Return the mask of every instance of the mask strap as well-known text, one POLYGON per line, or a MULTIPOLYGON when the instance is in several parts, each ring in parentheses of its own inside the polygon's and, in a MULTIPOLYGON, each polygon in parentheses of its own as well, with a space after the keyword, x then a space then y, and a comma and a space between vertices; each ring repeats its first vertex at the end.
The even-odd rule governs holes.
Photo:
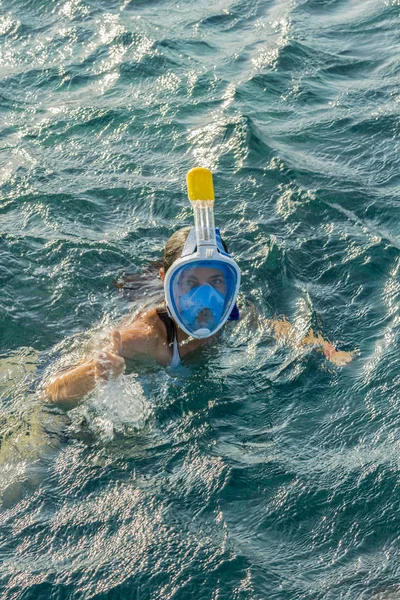
POLYGON ((182 257, 187 256, 192 254, 196 251, 197 245, 197 241, 195 228, 193 227, 192 227, 189 233, 182 251, 181 256, 182 257))
MULTIPOLYGON (((222 241, 219 228, 216 228, 216 237, 217 247, 219 251, 219 253, 225 256, 231 257, 231 255, 225 251, 222 241)), ((240 320, 240 313, 236 303, 235 304, 228 318, 228 321, 235 321, 240 320)))
POLYGON ((216 238, 217 246, 219 253, 225 256, 231 257, 231 255, 225 251, 220 233, 220 229, 218 228, 216 228, 216 238))
MULTIPOLYGON (((189 233, 182 251, 181 258, 192 254, 196 251, 197 247, 197 243, 196 232, 194 227, 192 227, 189 233)), ((230 257, 231 255, 225 251, 222 241, 219 228, 216 228, 216 236, 217 248, 220 254, 230 257)))
POLYGON ((228 316, 228 321, 233 321, 240 320, 240 313, 236 303, 235 304, 231 312, 229 318, 228 316))

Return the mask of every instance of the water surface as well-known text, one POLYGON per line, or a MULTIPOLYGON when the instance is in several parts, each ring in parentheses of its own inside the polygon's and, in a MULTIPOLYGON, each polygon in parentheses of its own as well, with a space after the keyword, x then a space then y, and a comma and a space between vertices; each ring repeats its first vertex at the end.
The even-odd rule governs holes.
POLYGON ((0 339, 2 541, 0 575, 3 600, 72 599, 276 600, 393 600, 399 597, 399 430, 399 303, 400 237, 399 150, 400 17, 398 0, 274 0, 207 1, 2 0, 0 18, 0 186, 1 258, 0 339), (241 307, 250 299, 263 317, 285 314, 302 334, 311 325, 345 350, 359 350, 360 356, 346 368, 334 368, 314 351, 276 344, 261 317, 258 326, 246 319, 235 328, 227 326, 219 341, 187 358, 177 374, 146 364, 102 388, 71 412, 43 406, 31 382, 101 345, 101 336, 123 317, 159 297, 155 276, 165 242, 173 231, 192 222, 185 187, 185 172, 199 164, 214 171, 217 223, 242 270, 241 307), (123 271, 147 274, 130 302, 118 296, 111 283, 123 271))

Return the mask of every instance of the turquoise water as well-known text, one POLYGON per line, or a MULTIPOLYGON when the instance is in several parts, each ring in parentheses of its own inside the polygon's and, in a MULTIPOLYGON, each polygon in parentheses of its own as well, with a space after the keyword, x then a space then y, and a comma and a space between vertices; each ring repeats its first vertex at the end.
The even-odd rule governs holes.
POLYGON ((400 77, 400 6, 398 0, 264 0, 218 1, 2 0, 0 16, 0 181, 1 263, 0 333, 1 421, 0 486, 2 492, 0 582, 2 600, 70 599, 279 600, 385 600, 400 598, 399 475, 400 443, 399 391, 400 201, 399 187, 400 77), (311 325, 345 350, 359 350, 359 356, 346 368, 333 367, 314 351, 276 343, 261 316, 256 325, 247 317, 235 328, 227 326, 220 340, 188 357, 175 375, 151 364, 132 365, 128 375, 99 389, 81 405, 68 412, 43 407, 32 383, 35 373, 51 373, 101 343, 101 336, 125 315, 157 300, 161 290, 155 276, 165 241, 175 229, 192 221, 185 188, 185 172, 198 164, 214 171, 217 222, 243 273, 241 307, 249 298, 262 316, 286 314, 300 335, 311 325), (136 273, 137 287, 130 302, 116 293, 111 282, 123 271, 136 273))

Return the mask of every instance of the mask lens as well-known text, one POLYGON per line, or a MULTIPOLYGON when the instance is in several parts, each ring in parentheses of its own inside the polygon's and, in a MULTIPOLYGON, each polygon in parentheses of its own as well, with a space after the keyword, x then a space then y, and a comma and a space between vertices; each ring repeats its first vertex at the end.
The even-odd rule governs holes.
POLYGON ((237 274, 234 268, 224 262, 216 261, 209 262, 205 261, 199 261, 180 267, 173 275, 170 282, 170 294, 174 310, 184 328, 197 337, 207 337, 213 334, 226 319, 228 313, 232 308, 232 301, 235 295, 237 280, 237 274))

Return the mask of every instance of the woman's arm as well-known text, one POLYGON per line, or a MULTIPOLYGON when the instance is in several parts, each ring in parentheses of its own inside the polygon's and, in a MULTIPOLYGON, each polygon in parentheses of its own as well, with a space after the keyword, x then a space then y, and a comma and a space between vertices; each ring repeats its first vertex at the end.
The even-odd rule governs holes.
POLYGON ((274 331, 274 335, 277 340, 285 338, 293 342, 298 346, 310 345, 315 347, 331 362, 339 366, 344 366, 353 360, 356 355, 356 352, 349 352, 337 350, 332 343, 324 339, 321 334, 315 335, 312 328, 309 330, 306 336, 299 340, 295 330, 290 322, 284 317, 280 319, 273 319, 269 321, 274 331))
POLYGON ((111 376, 118 377, 125 369, 125 362, 123 357, 118 353, 121 349, 121 337, 118 331, 112 333, 111 349, 102 351, 98 356, 91 359, 87 359, 76 366, 66 371, 59 372, 44 388, 44 394, 46 398, 52 402, 66 402, 78 400, 91 391, 99 380, 106 380, 111 376))
POLYGON ((57 373, 53 379, 44 387, 44 394, 46 398, 52 402, 59 402, 77 400, 93 389, 96 381, 95 368, 95 360, 87 360, 82 363, 64 372, 57 373))

